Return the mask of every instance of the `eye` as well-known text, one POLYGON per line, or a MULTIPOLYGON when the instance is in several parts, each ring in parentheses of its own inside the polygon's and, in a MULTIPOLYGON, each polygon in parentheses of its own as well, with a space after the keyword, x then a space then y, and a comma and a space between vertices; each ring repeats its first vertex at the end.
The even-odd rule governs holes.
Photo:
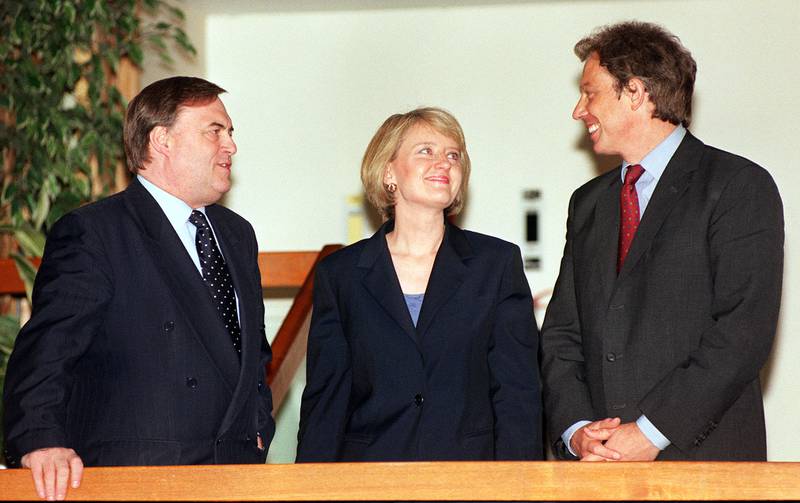
POLYGON ((429 155, 432 154, 432 149, 429 147, 422 147, 419 151, 418 153, 425 154, 429 155))
POLYGON ((455 151, 447 154, 448 159, 450 159, 454 161, 459 161, 461 157, 460 154, 460 152, 455 152, 455 151))

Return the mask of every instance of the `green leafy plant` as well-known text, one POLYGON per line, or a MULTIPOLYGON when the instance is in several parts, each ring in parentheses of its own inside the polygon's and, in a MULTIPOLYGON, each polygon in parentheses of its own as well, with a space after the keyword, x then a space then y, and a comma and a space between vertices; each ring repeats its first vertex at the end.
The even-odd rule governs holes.
MULTIPOLYGON (((118 86, 123 69, 141 65, 146 52, 155 54, 165 63, 172 63, 168 41, 181 50, 193 55, 196 51, 180 26, 185 16, 181 10, 163 0, 18 0, 0 2, 0 147, 2 151, 2 185, 0 189, 0 233, 12 234, 15 245, 11 255, 25 284, 29 299, 36 268, 26 257, 40 256, 43 252, 46 230, 62 215, 80 205, 106 195, 125 177, 122 132, 126 102, 118 86)), ((0 319, 0 389, 3 385, 7 358, 19 328, 19 320, 3 315, 0 319)))

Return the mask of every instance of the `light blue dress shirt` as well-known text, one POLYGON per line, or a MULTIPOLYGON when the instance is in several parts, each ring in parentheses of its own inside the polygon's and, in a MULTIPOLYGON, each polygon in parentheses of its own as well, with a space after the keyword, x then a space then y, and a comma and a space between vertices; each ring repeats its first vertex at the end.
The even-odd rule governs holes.
MULTIPOLYGON (((202 278, 202 270, 195 242, 197 230, 196 226, 188 221, 193 209, 182 200, 158 187, 140 175, 137 175, 137 179, 152 196, 162 210, 181 241, 199 273, 202 278)), ((224 257, 211 221, 207 219, 220 253, 224 257)), ((237 315, 241 321, 240 316, 238 295, 235 290, 237 308, 237 315)), ((205 206, 196 209, 205 215, 205 206)))
MULTIPOLYGON (((673 156, 684 137, 687 131, 683 126, 679 125, 665 139, 643 158, 639 164, 643 167, 644 171, 635 184, 638 198, 640 214, 640 221, 644 214, 648 204, 661 177, 668 163, 673 156)), ((671 443, 655 426, 645 415, 641 415, 635 422, 647 439, 662 451, 671 443)), ((562 439, 570 453, 576 455, 572 450, 570 443, 571 438, 577 430, 591 422, 586 419, 575 423, 562 434, 562 439)), ((630 163, 623 161, 620 175, 623 183, 630 163)))

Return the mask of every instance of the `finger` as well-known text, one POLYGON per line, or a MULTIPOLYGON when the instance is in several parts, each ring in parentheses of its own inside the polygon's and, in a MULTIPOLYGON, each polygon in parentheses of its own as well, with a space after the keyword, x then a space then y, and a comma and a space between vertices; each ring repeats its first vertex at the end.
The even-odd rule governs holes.
POLYGON ((66 496, 67 486, 70 479, 70 466, 67 461, 63 459, 55 462, 55 498, 58 500, 63 500, 66 496))
POLYGON ((599 442, 590 445, 587 450, 591 453, 602 457, 606 459, 613 460, 617 460, 621 459, 621 454, 618 452, 607 447, 603 444, 599 442))
POLYGON ((612 429, 587 430, 584 432, 584 436, 591 439, 603 441, 607 440, 619 429, 616 428, 612 429))
POLYGON ((45 492, 43 472, 41 463, 33 462, 30 467, 35 489, 39 498, 44 499, 46 496, 45 492))
POLYGON ((602 420, 601 420, 590 423, 587 428, 591 430, 595 430, 609 428, 614 428, 618 427, 621 423, 620 418, 607 418, 602 420))
POLYGON ((50 501, 54 500, 55 495, 56 473, 55 464, 49 459, 43 463, 44 488, 45 490, 45 498, 50 501))
POLYGON ((590 462, 605 461, 605 459, 600 456, 598 456, 594 454, 588 454, 580 459, 581 462, 590 462))
POLYGON ((81 459, 78 455, 74 455, 70 460, 71 485, 74 489, 80 487, 84 466, 81 459))

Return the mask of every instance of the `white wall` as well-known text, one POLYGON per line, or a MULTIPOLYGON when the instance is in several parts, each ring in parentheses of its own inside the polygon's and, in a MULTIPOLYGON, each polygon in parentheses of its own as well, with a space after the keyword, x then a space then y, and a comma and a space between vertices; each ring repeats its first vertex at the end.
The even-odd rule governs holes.
MULTIPOLYGON (((784 300, 777 346, 765 377, 770 460, 800 460, 800 438, 794 426, 800 414, 800 371, 793 358, 800 353, 800 341, 791 335, 800 329, 797 255, 800 239, 796 231, 800 185, 791 181, 800 163, 792 146, 798 105, 800 27, 800 3, 795 0, 683 0, 443 1, 430 8, 425 2, 340 1, 227 2, 222 8, 207 0, 196 0, 182 5, 202 53, 195 63, 180 62, 179 73, 196 73, 224 86, 230 93, 223 98, 234 121, 239 152, 234 162, 235 184, 225 203, 252 221, 263 250, 315 249, 326 243, 345 241, 346 196, 360 192, 359 164, 368 140, 386 116, 422 105, 439 105, 456 114, 465 130, 473 164, 468 206, 462 225, 522 244, 522 189, 542 188, 541 234, 542 270, 528 274, 534 292, 552 287, 563 245, 565 210, 571 191, 597 173, 597 162, 586 148, 584 127, 571 120, 581 65, 572 52, 573 43, 596 26, 630 18, 659 22, 679 36, 698 61, 693 132, 707 143, 749 157, 770 170, 779 185, 785 204, 787 237, 784 300)), ((282 413, 282 428, 273 460, 290 460, 297 404, 282 413)), ((144 83, 164 75, 164 69, 147 68, 144 83)))

